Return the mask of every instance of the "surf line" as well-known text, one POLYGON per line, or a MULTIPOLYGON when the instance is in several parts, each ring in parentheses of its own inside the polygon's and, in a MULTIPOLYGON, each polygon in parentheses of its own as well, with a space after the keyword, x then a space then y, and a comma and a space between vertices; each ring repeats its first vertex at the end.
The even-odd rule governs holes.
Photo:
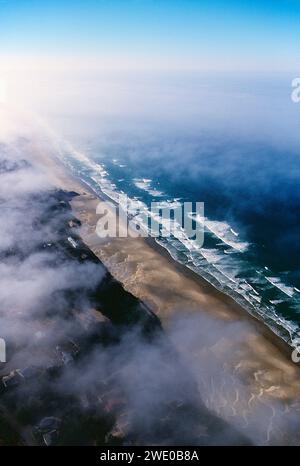
POLYGON ((190 240, 194 240, 198 248, 203 246, 204 241, 204 202, 185 202, 175 205, 167 203, 151 202, 150 210, 144 205, 139 204, 132 209, 130 199, 125 194, 119 196, 117 206, 110 201, 104 200, 100 201, 96 208, 96 214, 101 216, 96 225, 96 234, 101 238, 129 237, 134 238, 151 236, 156 238, 163 237, 168 238, 174 235, 177 239, 190 240), (194 217, 203 219, 201 222, 195 222, 194 217), (190 215, 192 209, 193 216, 190 215))

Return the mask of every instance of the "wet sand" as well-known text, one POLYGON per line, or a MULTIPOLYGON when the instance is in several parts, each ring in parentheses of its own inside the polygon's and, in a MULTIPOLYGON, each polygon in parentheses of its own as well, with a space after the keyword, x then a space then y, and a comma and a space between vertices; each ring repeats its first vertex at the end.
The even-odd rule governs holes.
POLYGON ((167 334, 172 340, 182 356, 192 368, 195 378, 198 382, 201 396, 207 407, 233 424, 251 438, 256 444, 300 444, 299 417, 300 403, 300 375, 299 366, 291 361, 291 348, 271 331, 264 323, 256 319, 229 297, 216 290, 213 286, 173 260, 166 251, 158 247, 154 241, 141 238, 99 238, 95 230, 99 216, 96 211, 99 200, 84 184, 67 173, 62 165, 41 152, 41 148, 34 147, 40 166, 52 174, 53 182, 63 189, 73 190, 81 194, 72 201, 73 212, 82 222, 81 233, 83 240, 103 262, 115 278, 122 282, 125 288, 150 306, 159 317, 167 334))

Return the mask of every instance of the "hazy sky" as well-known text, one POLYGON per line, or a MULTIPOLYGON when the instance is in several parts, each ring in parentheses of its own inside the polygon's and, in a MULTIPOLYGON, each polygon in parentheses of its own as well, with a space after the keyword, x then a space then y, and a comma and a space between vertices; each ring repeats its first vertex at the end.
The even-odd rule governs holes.
POLYGON ((42 59, 74 59, 80 63, 94 59, 99 66, 117 68, 174 68, 178 69, 187 68, 239 70, 297 70, 300 65, 300 0, 292 0, 125 0, 0 0, 0 55, 11 60, 31 57, 42 59))

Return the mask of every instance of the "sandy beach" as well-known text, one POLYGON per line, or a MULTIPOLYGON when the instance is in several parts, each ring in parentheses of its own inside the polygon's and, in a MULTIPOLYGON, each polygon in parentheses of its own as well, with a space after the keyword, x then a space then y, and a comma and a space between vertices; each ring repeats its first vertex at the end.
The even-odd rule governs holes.
POLYGON ((96 233, 96 225, 99 218, 95 211, 99 200, 85 185, 68 173, 60 162, 41 154, 41 148, 35 147, 38 163, 50 172, 56 185, 64 189, 76 191, 79 195, 72 202, 72 207, 76 216, 82 222, 81 235, 84 241, 103 262, 115 278, 122 282, 126 289, 149 305, 158 316, 167 334, 174 343, 184 360, 192 361, 193 374, 199 386, 199 392, 206 406, 221 417, 231 422, 255 443, 266 444, 299 444, 300 435, 295 429, 300 407, 300 374, 298 365, 293 363, 291 359, 292 349, 271 331, 265 324, 253 317, 229 297, 216 290, 207 282, 174 261, 167 252, 156 246, 153 241, 141 238, 111 238, 101 239, 96 233))

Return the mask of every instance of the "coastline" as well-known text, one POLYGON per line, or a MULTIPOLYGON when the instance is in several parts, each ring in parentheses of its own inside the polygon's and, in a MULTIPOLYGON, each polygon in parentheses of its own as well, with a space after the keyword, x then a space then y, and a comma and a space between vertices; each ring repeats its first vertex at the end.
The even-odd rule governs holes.
MULTIPOLYGON (((252 414, 263 407, 270 410, 273 418, 274 413, 289 413, 294 410, 300 395, 300 375, 298 366, 291 361, 291 347, 271 330, 263 321, 253 316, 232 298, 218 290, 211 284, 189 269, 174 260, 167 250, 150 238, 129 238, 101 239, 94 233, 98 217, 96 213, 96 206, 100 200, 85 183, 75 177, 72 173, 68 173, 61 161, 52 159, 45 153, 40 160, 41 152, 38 148, 39 164, 51 171, 55 184, 62 188, 75 191, 79 194, 71 203, 75 215, 82 223, 80 234, 83 240, 88 246, 101 260, 113 276, 122 283, 125 289, 150 306, 160 319, 166 331, 172 330, 175 319, 187 319, 202 316, 205 329, 214 331, 217 324, 219 334, 213 341, 203 341, 203 332, 200 327, 196 332, 199 337, 199 342, 190 347, 184 343, 178 349, 184 355, 188 351, 192 350, 200 372, 207 359, 230 377, 234 377, 234 381, 229 390, 235 391, 235 397, 230 395, 224 406, 224 393, 222 388, 206 401, 207 406, 226 419, 235 417, 238 424, 246 420, 246 425, 252 414), (236 326, 233 337, 232 330, 226 331, 231 325, 236 326)), ((214 375, 217 385, 219 375, 214 375)), ((288 441, 293 445, 293 438, 288 441)), ((292 435, 287 431, 286 436, 292 435)))
POLYGON ((166 258, 172 265, 175 268, 182 274, 192 280, 201 287, 201 289, 221 300, 230 306, 233 313, 235 313, 237 319, 241 318, 247 320, 257 327, 259 331, 264 333, 265 337, 279 347, 282 352, 286 355, 289 360, 291 359, 291 352, 293 349, 290 345, 272 330, 263 320, 251 313, 235 300, 233 297, 218 289, 215 286, 188 267, 173 259, 170 253, 165 248, 160 245, 152 238, 145 238, 145 242, 148 244, 162 256, 166 258))

